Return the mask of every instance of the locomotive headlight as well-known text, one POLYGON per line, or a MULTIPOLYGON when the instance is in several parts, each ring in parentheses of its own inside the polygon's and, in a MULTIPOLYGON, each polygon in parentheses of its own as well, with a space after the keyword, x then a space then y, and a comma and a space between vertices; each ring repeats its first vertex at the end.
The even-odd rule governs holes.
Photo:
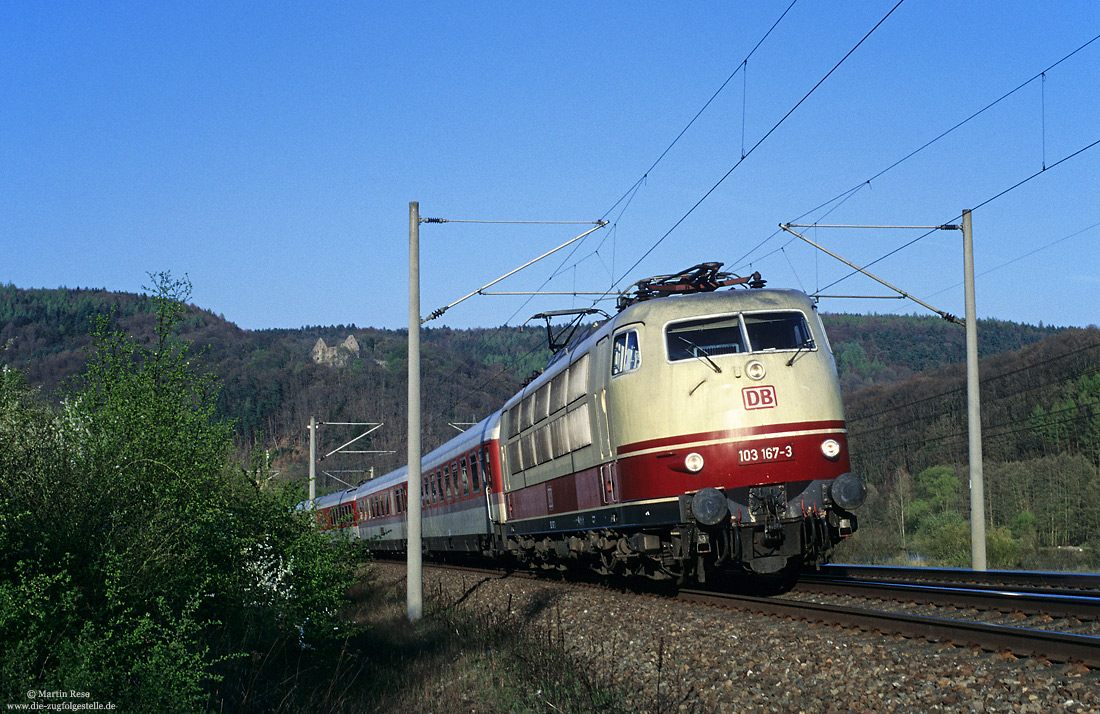
POLYGON ((831 461, 835 461, 840 457, 841 449, 840 443, 833 439, 829 439, 822 442, 821 446, 821 450, 824 457, 831 461))
POLYGON ((704 460, 702 456, 696 452, 692 452, 687 455, 684 460, 684 465, 687 470, 692 473, 697 473, 702 470, 704 464, 704 460))
POLYGON ((723 520, 728 512, 728 505, 724 494, 716 488, 708 487, 696 492, 692 498, 692 512, 697 522, 705 526, 715 526, 723 520))
POLYGON ((766 369, 762 363, 754 360, 746 365, 746 372, 747 376, 754 380, 760 380, 766 375, 766 369))
POLYGON ((863 503, 866 497, 866 488, 861 478, 855 474, 846 472, 832 481, 829 486, 829 492, 834 503, 844 510, 849 511, 856 509, 863 503))

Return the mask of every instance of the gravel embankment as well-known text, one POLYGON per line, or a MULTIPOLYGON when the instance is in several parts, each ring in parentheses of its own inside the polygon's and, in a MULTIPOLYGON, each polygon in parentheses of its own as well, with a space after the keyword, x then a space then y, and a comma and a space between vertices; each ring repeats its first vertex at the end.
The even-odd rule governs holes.
MULTIPOLYGON (((887 712, 927 714, 934 712, 1030 712, 1035 714, 1100 712, 1100 673, 1081 667, 1007 656, 770 617, 681 604, 662 599, 514 577, 486 577, 425 568, 425 594, 438 593, 475 613, 511 611, 534 622, 535 631, 562 643, 601 681, 629 693, 639 710, 652 709, 656 701, 664 711, 729 712, 887 712)), ((379 562, 376 577, 387 580, 404 579, 404 566, 379 562)))

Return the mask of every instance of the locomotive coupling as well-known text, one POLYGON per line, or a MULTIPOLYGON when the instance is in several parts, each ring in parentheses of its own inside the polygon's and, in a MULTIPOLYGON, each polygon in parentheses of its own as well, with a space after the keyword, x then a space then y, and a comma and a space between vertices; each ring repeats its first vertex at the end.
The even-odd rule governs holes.
POLYGON ((829 493, 833 502, 841 508, 847 511, 853 510, 862 505, 866 497, 866 487, 862 479, 854 473, 848 472, 842 474, 829 484, 829 493))

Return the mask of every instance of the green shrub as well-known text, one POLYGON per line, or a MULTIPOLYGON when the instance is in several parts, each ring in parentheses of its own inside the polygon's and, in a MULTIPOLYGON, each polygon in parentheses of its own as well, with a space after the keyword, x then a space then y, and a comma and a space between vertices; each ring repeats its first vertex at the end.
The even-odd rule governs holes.
POLYGON ((353 575, 352 551, 333 547, 293 505, 301 498, 289 491, 261 491, 253 474, 230 462, 232 426, 215 418, 213 378, 194 373, 188 345, 174 338, 190 286, 163 273, 155 277, 156 336, 147 347, 111 329, 107 318, 96 318, 88 368, 60 410, 48 407, 12 371, 3 370, 0 387, 0 696, 20 702, 28 688, 88 691, 92 699, 126 711, 185 712, 200 710, 211 700, 219 664, 250 651, 333 633, 338 607, 353 575))

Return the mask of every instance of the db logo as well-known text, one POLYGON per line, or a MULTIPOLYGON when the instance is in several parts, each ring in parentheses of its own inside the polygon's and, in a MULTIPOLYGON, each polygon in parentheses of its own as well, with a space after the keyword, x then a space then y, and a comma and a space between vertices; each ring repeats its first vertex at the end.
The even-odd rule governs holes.
POLYGON ((767 386, 747 387, 743 388, 743 399, 745 407, 747 410, 773 408, 778 405, 774 386, 767 386))

